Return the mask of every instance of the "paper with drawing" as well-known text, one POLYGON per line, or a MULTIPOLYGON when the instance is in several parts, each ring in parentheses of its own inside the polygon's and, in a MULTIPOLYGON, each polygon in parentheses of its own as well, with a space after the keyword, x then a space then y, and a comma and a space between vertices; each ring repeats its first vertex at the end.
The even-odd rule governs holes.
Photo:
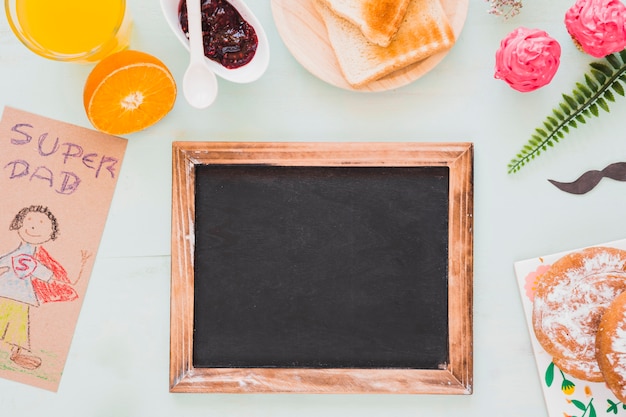
POLYGON ((7 107, 4 111, 0 124, 0 377, 54 391, 58 389, 81 306, 100 241, 127 144, 127 140, 7 107))

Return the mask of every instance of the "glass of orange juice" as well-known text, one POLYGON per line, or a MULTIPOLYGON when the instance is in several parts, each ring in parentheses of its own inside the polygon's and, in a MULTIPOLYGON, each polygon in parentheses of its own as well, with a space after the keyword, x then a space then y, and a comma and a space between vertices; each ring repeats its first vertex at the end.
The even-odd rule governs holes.
POLYGON ((43 57, 55 60, 87 63, 96 62, 113 53, 128 47, 130 41, 131 25, 131 18, 126 6, 126 0, 5 0, 5 9, 10 26, 19 40, 34 52, 43 57))

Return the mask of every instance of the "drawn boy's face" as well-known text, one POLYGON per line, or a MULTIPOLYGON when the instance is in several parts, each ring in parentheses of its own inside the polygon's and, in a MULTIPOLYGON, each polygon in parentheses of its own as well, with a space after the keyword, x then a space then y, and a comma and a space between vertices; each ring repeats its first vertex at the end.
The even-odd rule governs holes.
POLYGON ((41 244, 50 240, 53 232, 53 228, 51 220, 45 214, 37 212, 30 212, 24 217, 22 226, 18 230, 19 235, 24 242, 37 245, 37 244, 41 244))

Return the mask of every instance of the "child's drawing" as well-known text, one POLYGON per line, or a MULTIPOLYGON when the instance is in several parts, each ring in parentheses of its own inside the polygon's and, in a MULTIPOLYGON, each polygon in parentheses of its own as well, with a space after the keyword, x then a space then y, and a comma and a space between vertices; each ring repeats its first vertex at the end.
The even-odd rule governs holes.
POLYGON ((0 121, 0 191, 2 195, 0 206, 0 378, 54 391, 58 390, 94 264, 128 140, 5 106, 0 121))
MULTIPOLYGON (((54 215, 46 206, 32 205, 21 209, 15 216, 8 229, 17 233, 21 240, 20 244, 15 250, 0 256, 0 339, 11 346, 10 358, 16 365, 29 370, 37 369, 41 364, 41 358, 31 353, 30 343, 30 309, 39 307, 42 303, 68 301, 76 300, 79 296, 72 286, 80 278, 80 274, 73 283, 70 279, 66 271, 41 245, 59 237, 59 226, 54 215)), ((81 256, 82 267, 90 255, 83 252, 81 256)))

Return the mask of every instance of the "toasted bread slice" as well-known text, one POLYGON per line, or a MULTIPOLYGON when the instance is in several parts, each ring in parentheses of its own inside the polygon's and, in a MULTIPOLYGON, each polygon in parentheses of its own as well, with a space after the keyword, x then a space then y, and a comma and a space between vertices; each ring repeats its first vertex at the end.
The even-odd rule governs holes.
POLYGON ((448 49, 454 45, 455 35, 439 0, 411 0, 405 16, 396 35, 388 47, 382 47, 368 41, 357 27, 337 15, 324 4, 322 0, 316 0, 316 7, 326 26, 330 42, 338 61, 342 73, 349 84, 357 88, 379 79, 395 71, 422 60, 434 54, 448 49))
POLYGON ((406 13, 410 0, 322 0, 323 3, 336 14, 347 20, 359 28, 366 39, 375 44, 382 46, 388 46, 396 33, 406 13))

